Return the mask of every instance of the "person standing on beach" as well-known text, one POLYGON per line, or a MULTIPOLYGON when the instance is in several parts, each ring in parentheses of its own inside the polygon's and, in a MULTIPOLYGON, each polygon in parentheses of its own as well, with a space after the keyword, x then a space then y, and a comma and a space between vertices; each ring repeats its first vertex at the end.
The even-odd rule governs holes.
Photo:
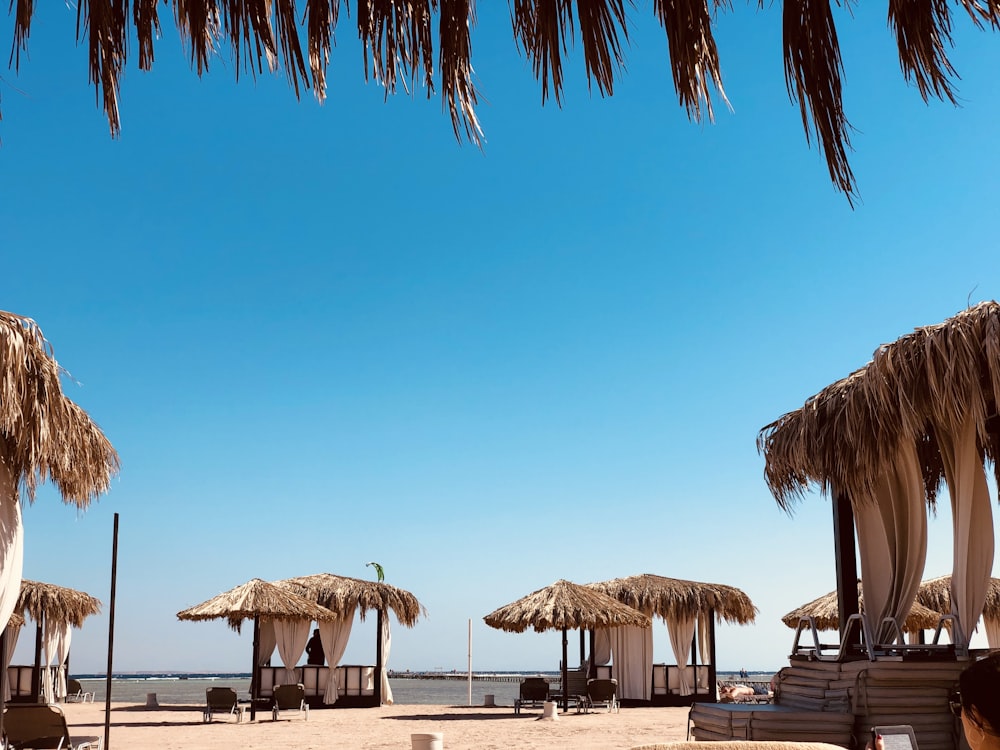
POLYGON ((324 653, 319 630, 315 629, 312 636, 306 646, 307 660, 307 664, 312 665, 318 665, 322 666, 324 663, 324 653))

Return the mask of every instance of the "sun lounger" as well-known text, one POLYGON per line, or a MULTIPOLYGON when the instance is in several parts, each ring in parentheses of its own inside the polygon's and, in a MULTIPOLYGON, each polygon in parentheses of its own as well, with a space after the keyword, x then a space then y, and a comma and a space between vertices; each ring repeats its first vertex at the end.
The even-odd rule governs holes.
POLYGON ((273 720, 277 721, 282 712, 288 713, 296 712, 308 721, 309 706, 305 701, 305 692, 304 685, 300 683, 293 685, 279 685, 274 688, 272 714, 273 720))
POLYGON ((214 714, 227 714, 236 717, 238 724, 242 719, 242 709, 239 705, 236 691, 228 687, 211 687, 206 689, 206 707, 204 711, 203 720, 207 723, 211 721, 214 714))
POLYGON ((519 696, 514 702, 514 708, 515 714, 519 714, 522 707, 529 707, 540 708, 549 698, 549 685, 546 679, 542 677, 529 677, 522 680, 519 687, 519 696))
POLYGON ((91 691, 84 691, 81 683, 75 679, 69 679, 67 682, 67 689, 66 702, 94 702, 95 693, 91 691))
POLYGON ((4 712, 4 732, 8 748, 15 750, 100 750, 103 746, 103 738, 99 736, 71 737, 62 709, 55 705, 39 704, 10 704, 4 712))
POLYGON ((584 706, 585 713, 599 706, 604 707, 610 712, 618 712, 619 706, 617 695, 617 688, 618 684, 616 679, 590 679, 587 684, 586 693, 586 702, 584 706))

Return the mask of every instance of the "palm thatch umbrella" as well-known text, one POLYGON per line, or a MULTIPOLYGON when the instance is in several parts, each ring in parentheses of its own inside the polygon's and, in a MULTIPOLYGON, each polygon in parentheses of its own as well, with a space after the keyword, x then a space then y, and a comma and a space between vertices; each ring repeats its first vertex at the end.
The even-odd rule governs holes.
MULTIPOLYGON (((456 135, 480 143, 482 133, 476 114, 479 95, 473 76, 472 32, 477 20, 472 0, 397 2, 355 0, 356 29, 364 48, 364 74, 394 94, 400 81, 407 92, 421 82, 430 94, 438 84, 456 135)), ((264 6, 232 0, 170 0, 172 17, 199 76, 208 69, 213 56, 229 41, 235 73, 283 69, 297 97, 310 87, 321 102, 326 96, 327 75, 341 4, 340 0, 283 0, 264 6)), ((624 68, 630 27, 640 24, 638 5, 621 0, 553 1, 517 0, 510 4, 512 47, 527 57, 540 84, 543 105, 550 95, 561 105, 564 81, 564 55, 575 40, 580 39, 585 74, 590 85, 609 97, 624 68)), ((785 77, 790 97, 798 105, 808 141, 814 133, 825 155, 832 181, 850 197, 856 188, 848 160, 849 126, 842 100, 842 63, 830 0, 784 0, 782 27, 785 77)), ((664 33, 674 88, 681 106, 693 120, 713 119, 712 88, 725 104, 720 58, 713 32, 714 5, 706 0, 654 0, 651 14, 664 33)), ((156 0, 135 0, 132 15, 99 3, 81 3, 76 20, 77 36, 88 35, 90 81, 95 85, 114 136, 120 131, 119 84, 127 59, 129 34, 137 37, 138 67, 151 70, 161 21, 156 0)), ((923 99, 933 96, 956 103, 951 81, 955 74, 941 41, 951 41, 951 8, 945 3, 901 7, 889 2, 889 23, 894 27, 904 79, 914 80, 923 99)), ((12 58, 18 69, 21 52, 26 52, 35 3, 30 0, 15 0, 12 58)), ((1000 3, 959 3, 978 26, 1000 24, 1000 3)))
MULTIPOLYGON (((833 591, 801 606, 783 616, 781 621, 793 630, 798 627, 801 618, 812 617, 818 631, 835 630, 839 628, 840 617, 837 592, 833 591)), ((940 619, 939 613, 915 601, 902 626, 905 632, 910 633, 936 628, 940 619)), ((864 612, 864 601, 861 581, 858 581, 858 598, 861 611, 864 612)))
MULTIPOLYGON (((51 479, 65 502, 84 508, 100 494, 108 490, 112 477, 119 471, 119 458, 111 444, 86 412, 63 394, 60 381, 62 370, 54 358, 52 349, 34 320, 0 310, 0 625, 5 627, 19 597, 23 559, 23 531, 20 506, 20 489, 33 503, 39 483, 51 479)), ((0 692, 0 710, 4 700, 0 692)))
POLYGON ((85 619, 100 612, 101 602, 96 598, 84 592, 53 584, 22 579, 16 607, 16 612, 22 615, 21 622, 24 623, 24 616, 30 617, 36 624, 35 662, 32 678, 32 696, 35 701, 39 700, 41 684, 43 626, 58 630, 70 627, 81 628, 85 619))
POLYGON ((254 624, 251 696, 251 718, 255 718, 255 705, 258 698, 258 684, 256 679, 259 656, 259 626, 261 618, 321 621, 337 619, 338 615, 287 588, 255 578, 248 582, 216 596, 211 599, 177 613, 177 619, 195 621, 224 619, 234 631, 240 632, 243 621, 252 619, 254 624))
POLYGON ((563 710, 568 709, 568 676, 567 629, 598 629, 630 625, 645 627, 650 626, 650 617, 593 588, 564 580, 560 580, 496 610, 483 618, 487 625, 508 632, 519 633, 531 628, 538 632, 553 630, 562 630, 562 662, 563 710))
MULTIPOLYGON (((852 518, 874 503, 885 480, 914 482, 929 507, 934 507, 942 481, 948 481, 953 506, 957 497, 971 497, 966 505, 954 506, 971 515, 969 521, 955 526, 967 530, 969 537, 954 540, 955 549, 967 550, 976 544, 992 545, 992 528, 980 516, 989 509, 982 474, 984 462, 991 462, 1000 479, 1000 303, 989 301, 970 307, 940 324, 923 327, 877 349, 868 364, 820 391, 800 407, 761 429, 757 447, 765 455, 765 478, 779 505, 787 511, 812 485, 833 496, 838 550, 838 589, 844 602, 852 597, 857 574, 853 561, 852 518), (978 464, 971 475, 955 458, 978 453, 978 464), (958 492, 956 476, 971 490, 958 492)), ((964 619, 977 619, 974 600, 981 596, 982 571, 963 568, 963 580, 979 592, 968 593, 964 619)), ((841 607, 842 616, 858 611, 841 607)))
MULTIPOLYGON (((917 599, 919 603, 940 614, 948 614, 952 613, 951 588, 951 575, 946 575, 923 581, 918 590, 917 599)), ((1000 618, 1000 578, 990 577, 983 613, 984 617, 1000 618)))

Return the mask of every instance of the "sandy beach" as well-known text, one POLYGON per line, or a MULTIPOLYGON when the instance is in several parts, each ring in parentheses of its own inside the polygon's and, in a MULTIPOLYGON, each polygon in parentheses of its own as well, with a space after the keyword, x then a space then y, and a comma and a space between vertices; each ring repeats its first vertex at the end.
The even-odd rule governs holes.
MULTIPOLYGON (((109 750, 124 748, 162 748, 168 750, 252 750, 287 746, 300 750, 382 750, 411 748, 411 733, 443 732, 444 748, 451 750, 469 749, 486 750, 548 750, 570 748, 589 750, 617 750, 654 742, 685 739, 688 708, 624 708, 617 714, 597 712, 587 714, 561 713, 556 721, 541 719, 541 711, 529 710, 515 716, 512 707, 396 705, 379 708, 312 710, 307 721, 297 717, 272 722, 270 713, 257 713, 257 721, 239 723, 226 717, 204 725, 199 706, 164 706, 154 710, 135 704, 112 704, 109 750)), ((104 731, 104 705, 87 703, 63 705, 73 736, 102 735, 104 731)))

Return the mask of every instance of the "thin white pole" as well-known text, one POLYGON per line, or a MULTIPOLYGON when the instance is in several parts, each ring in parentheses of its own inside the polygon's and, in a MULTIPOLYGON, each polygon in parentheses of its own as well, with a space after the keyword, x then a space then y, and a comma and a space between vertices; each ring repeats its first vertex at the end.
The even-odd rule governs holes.
POLYGON ((468 705, 472 707, 472 632, 471 617, 468 621, 468 705))

